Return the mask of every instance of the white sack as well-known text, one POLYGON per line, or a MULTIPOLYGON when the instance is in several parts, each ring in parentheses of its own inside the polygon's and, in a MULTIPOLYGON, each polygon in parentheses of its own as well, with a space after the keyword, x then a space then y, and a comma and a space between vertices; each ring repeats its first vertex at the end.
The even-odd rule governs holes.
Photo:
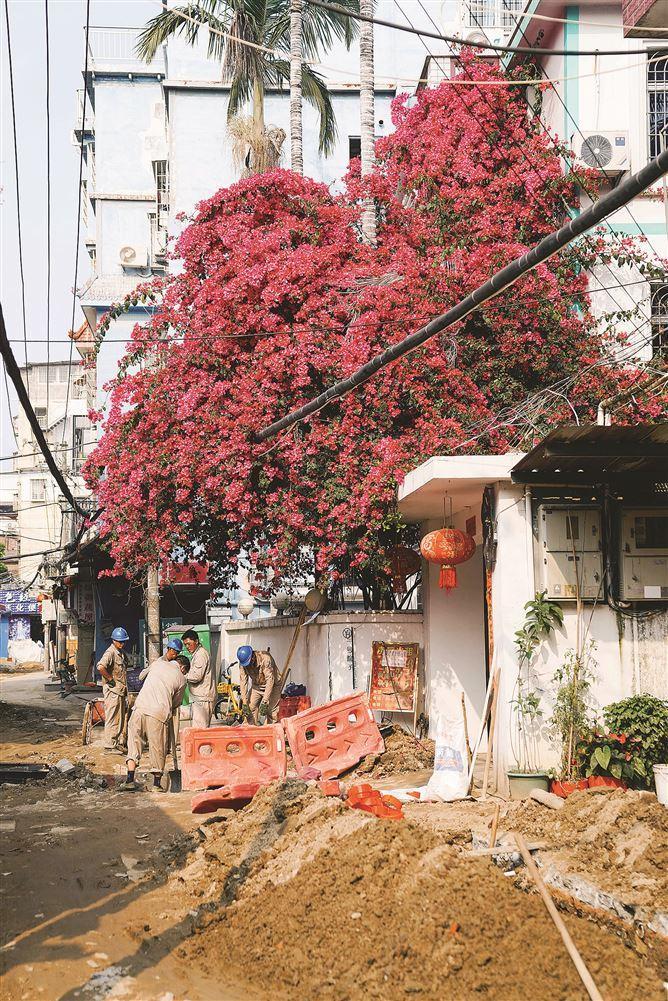
POLYGON ((427 793, 443 801, 451 801, 464 798, 468 795, 468 775, 465 736, 463 720, 442 717, 437 725, 434 771, 427 785, 427 793))
POLYGON ((44 651, 43 646, 29 639, 24 639, 20 640, 10 640, 8 643, 8 657, 20 664, 31 662, 39 663, 43 661, 44 655, 44 651))

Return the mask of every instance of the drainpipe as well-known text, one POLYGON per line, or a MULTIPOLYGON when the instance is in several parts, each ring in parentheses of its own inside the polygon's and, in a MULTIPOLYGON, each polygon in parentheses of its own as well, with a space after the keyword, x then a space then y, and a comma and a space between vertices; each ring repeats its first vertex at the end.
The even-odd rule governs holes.
POLYGON ((532 493, 530 487, 526 486, 524 493, 526 528, 527 526, 526 545, 527 579, 529 584, 529 600, 533 599, 536 591, 533 555, 532 511, 532 493))

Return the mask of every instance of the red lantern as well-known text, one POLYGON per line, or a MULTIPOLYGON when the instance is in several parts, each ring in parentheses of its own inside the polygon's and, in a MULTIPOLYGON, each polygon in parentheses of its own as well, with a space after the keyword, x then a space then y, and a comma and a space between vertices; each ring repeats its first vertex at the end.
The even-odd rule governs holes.
POLYGON ((420 559, 418 554, 414 550, 402 545, 397 545, 390 553, 391 573, 393 584, 394 593, 398 595, 402 595, 406 593, 406 579, 416 574, 420 568, 420 559))
POLYGON ((420 547, 423 557, 429 561, 441 564, 439 583, 440 587, 449 590, 457 586, 456 565, 467 561, 474 555, 476 544, 472 536, 459 530, 451 528, 445 528, 430 533, 422 539, 420 547))

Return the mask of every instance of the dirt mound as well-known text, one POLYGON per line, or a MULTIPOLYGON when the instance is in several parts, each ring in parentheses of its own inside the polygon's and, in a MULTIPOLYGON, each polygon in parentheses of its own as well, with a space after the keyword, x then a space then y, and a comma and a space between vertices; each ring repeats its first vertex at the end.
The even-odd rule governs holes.
POLYGON ((366 775, 374 779, 406 772, 413 772, 433 767, 434 762, 435 742, 427 738, 420 741, 400 727, 395 726, 390 734, 385 737, 385 752, 379 755, 370 755, 364 758, 356 770, 357 775, 366 775))
MULTIPOLYGON (((430 999, 461 1001, 484 994, 496 998, 570 999, 584 997, 582 985, 538 896, 523 894, 486 861, 463 860, 436 835, 411 824, 370 820, 352 833, 327 841, 312 857, 287 871, 278 883, 261 863, 245 885, 237 884, 237 897, 186 945, 187 960, 207 971, 219 969, 221 955, 253 974, 253 982, 271 984, 271 996, 294 999, 320 998, 353 1001, 370 998, 396 999, 415 994, 430 999)), ((582 919, 566 919, 601 991, 618 999, 662 998, 660 983, 654 971, 613 935, 582 919)), ((335 805, 330 821, 340 818, 343 807, 335 805)), ((308 831, 294 829, 295 836, 303 838, 308 831)), ((305 809, 314 808, 309 791, 305 809)), ((295 806, 301 793, 291 799, 295 806)))
POLYGON ((511 826, 554 849, 556 857, 565 860, 569 871, 585 878, 629 904, 663 910, 668 909, 668 812, 651 793, 617 790, 610 792, 577 792, 568 797, 562 811, 550 811, 529 799, 513 806, 504 821, 506 827, 511 826))

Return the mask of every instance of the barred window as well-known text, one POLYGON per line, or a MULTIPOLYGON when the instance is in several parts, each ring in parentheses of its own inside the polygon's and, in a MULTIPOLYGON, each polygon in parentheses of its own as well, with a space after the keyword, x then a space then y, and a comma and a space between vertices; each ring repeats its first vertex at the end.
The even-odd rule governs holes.
POLYGON ((662 131, 665 144, 668 149, 668 49, 660 49, 649 53, 647 74, 648 96, 647 106, 648 112, 648 136, 649 158, 655 158, 662 150, 662 131))
POLYGON ((461 0, 461 17, 462 23, 472 28, 498 27, 513 28, 526 4, 526 0, 461 0))
POLYGON ((652 347, 654 356, 661 355, 668 355, 668 284, 658 284, 652 287, 651 305, 652 347))

